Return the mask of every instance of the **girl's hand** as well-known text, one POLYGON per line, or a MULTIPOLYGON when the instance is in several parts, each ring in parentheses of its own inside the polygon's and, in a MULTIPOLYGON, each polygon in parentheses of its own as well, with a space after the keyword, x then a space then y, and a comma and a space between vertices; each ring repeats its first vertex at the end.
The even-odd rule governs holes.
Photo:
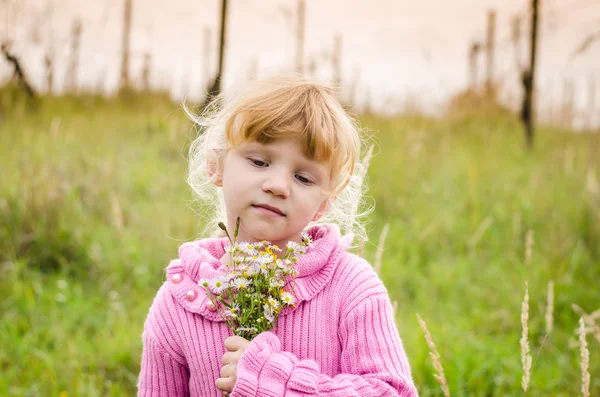
POLYGON ((215 382, 216 387, 220 390, 230 393, 234 388, 237 378, 237 366, 240 358, 250 343, 251 342, 242 337, 238 336, 231 336, 224 341, 224 345, 227 350, 227 352, 223 355, 222 360, 223 365, 220 371, 220 377, 215 382))

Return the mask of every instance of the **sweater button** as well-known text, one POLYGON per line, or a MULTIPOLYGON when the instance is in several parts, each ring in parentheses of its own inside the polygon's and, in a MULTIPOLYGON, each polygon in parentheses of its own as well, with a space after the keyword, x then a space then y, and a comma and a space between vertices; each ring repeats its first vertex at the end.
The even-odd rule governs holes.
POLYGON ((176 273, 171 277, 171 281, 176 284, 180 283, 183 279, 182 275, 180 273, 176 273))
POLYGON ((188 301, 192 301, 195 300, 196 296, 196 292, 193 290, 188 290, 186 294, 186 298, 188 301))

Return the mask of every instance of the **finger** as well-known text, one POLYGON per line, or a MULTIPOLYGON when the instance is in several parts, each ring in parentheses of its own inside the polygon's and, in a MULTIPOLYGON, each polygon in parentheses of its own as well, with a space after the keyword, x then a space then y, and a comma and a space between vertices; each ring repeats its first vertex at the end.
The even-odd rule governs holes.
POLYGON ((215 386, 220 390, 228 392, 230 392, 233 390, 233 386, 234 384, 232 379, 230 378, 218 378, 215 382, 215 386))
POLYGON ((224 365, 233 363, 238 360, 236 360, 236 353, 234 352, 226 352, 222 357, 222 364, 224 364, 224 365))
POLYGON ((229 337, 225 339, 224 344, 225 348, 229 351, 234 351, 238 350, 243 347, 247 346, 250 342, 242 337, 234 335, 229 337))
POLYGON ((231 364, 227 364, 227 365, 222 366, 220 372, 220 377, 223 378, 228 378, 233 376, 234 374, 235 376, 236 369, 235 371, 235 366, 231 364))

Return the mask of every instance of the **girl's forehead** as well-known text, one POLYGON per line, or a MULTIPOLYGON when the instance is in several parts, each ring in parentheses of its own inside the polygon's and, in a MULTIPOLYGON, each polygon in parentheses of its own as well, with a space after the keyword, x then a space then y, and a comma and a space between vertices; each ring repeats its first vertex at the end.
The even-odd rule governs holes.
POLYGON ((246 141, 238 145, 238 149, 245 150, 260 150, 273 155, 277 154, 296 155, 306 161, 318 164, 326 165, 330 162, 318 160, 306 154, 300 139, 294 138, 280 138, 268 142, 250 141, 246 141))
POLYGON ((271 156, 276 157, 276 156, 290 160, 298 161, 304 165, 313 168, 321 174, 325 178, 330 177, 333 172, 333 168, 330 161, 323 161, 312 158, 304 153, 300 140, 296 138, 280 138, 267 143, 261 143, 257 141, 246 141, 240 144, 236 149, 244 152, 256 150, 271 156))

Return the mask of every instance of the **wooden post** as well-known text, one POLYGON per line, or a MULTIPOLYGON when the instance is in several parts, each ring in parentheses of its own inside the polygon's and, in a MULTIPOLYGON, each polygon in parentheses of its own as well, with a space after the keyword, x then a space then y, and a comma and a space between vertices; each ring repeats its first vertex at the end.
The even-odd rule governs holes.
POLYGON ((31 99, 37 99, 37 94, 32 87, 27 78, 19 60, 15 55, 10 52, 9 44, 3 42, 0 46, 0 50, 8 62, 13 65, 14 69, 14 77, 16 77, 17 81, 26 92, 31 99))
POLYGON ((250 82, 251 81, 256 79, 258 75, 259 66, 258 62, 258 58, 254 56, 255 57, 252 57, 248 64, 247 74, 247 78, 250 82))
POLYGON ((52 55, 48 52, 47 52, 44 59, 46 72, 46 91, 48 94, 52 94, 53 90, 54 73, 53 70, 53 60, 52 55))
POLYGON ((590 82, 588 85, 588 103, 587 120, 586 124, 590 131, 594 130, 593 129, 593 121, 594 113, 596 112, 595 108, 596 102, 596 81, 592 78, 590 78, 590 82))
POLYGON ((132 10, 132 0, 125 0, 124 7, 123 27, 122 36, 122 54, 121 65, 120 88, 125 89, 129 87, 129 58, 130 50, 129 46, 130 42, 131 22, 132 10))
POLYGON ((491 10, 488 13, 486 47, 486 73, 485 96, 491 98, 495 97, 495 92, 493 77, 494 69, 493 71, 494 61, 495 43, 496 21, 496 15, 495 11, 491 10))
POLYGON ((341 85, 341 69, 342 47, 342 36, 339 34, 335 34, 334 39, 333 50, 331 59, 332 63, 333 86, 337 89, 339 89, 341 85))
POLYGON ((211 30, 209 26, 205 26, 203 32, 203 53, 204 51, 203 60, 203 84, 206 89, 209 86, 211 78, 211 34, 211 30))
POLYGON ((477 60, 478 54, 481 49, 481 43, 474 42, 471 46, 469 53, 469 75, 468 77, 471 90, 475 92, 477 89, 478 76, 477 73, 477 60))
POLYGON ((46 52, 44 56, 45 73, 46 81, 46 91, 49 95, 53 93, 54 73, 54 43, 53 20, 53 5, 50 1, 46 7, 45 13, 48 23, 48 27, 46 48, 46 52))
POLYGON ((561 121, 560 123, 562 127, 573 128, 573 124, 575 116, 575 108, 574 104, 575 88, 574 82, 571 80, 565 80, 563 84, 562 100, 561 109, 561 121))
POLYGON ((304 54, 305 36, 304 38, 305 30, 305 0, 298 0, 297 19, 297 29, 296 36, 297 34, 296 61, 296 71, 299 73, 303 73, 304 67, 304 54))
POLYGON ((521 57, 521 17, 517 15, 513 18, 512 23, 512 30, 511 39, 515 56, 515 61, 516 67, 519 72, 522 72, 523 68, 521 57))
POLYGON ((14 21, 14 17, 11 13, 10 7, 11 5, 9 1, 4 1, 4 10, 3 10, 5 17, 5 21, 4 36, 2 39, 2 45, 10 46, 11 42, 11 23, 10 25, 11 20, 14 21))
POLYGON ((80 41, 82 29, 81 23, 78 19, 74 21, 72 32, 72 41, 71 54, 69 66, 68 71, 66 77, 66 82, 65 86, 66 90, 72 93, 75 93, 77 89, 77 81, 78 67, 79 55, 80 41))
POLYGON ((150 80, 151 58, 151 54, 147 52, 147 53, 144 54, 144 62, 142 72, 142 87, 143 91, 148 92, 150 91, 150 80))
POLYGON ((208 104, 208 101, 219 94, 221 90, 221 83, 223 71, 224 57, 224 50, 226 43, 226 26, 227 4, 227 0, 222 0, 221 5, 221 26, 220 35, 219 56, 219 60, 217 74, 209 91, 207 100, 205 101, 205 105, 208 104))
POLYGON ((529 68, 523 73, 522 80, 525 93, 522 106, 521 118, 525 127, 526 140, 526 144, 528 148, 532 149, 534 144, 533 104, 533 100, 535 79, 535 73, 537 46, 538 20, 539 6, 539 0, 531 0, 531 6, 532 10, 531 14, 530 51, 529 68))
POLYGON ((360 75, 360 69, 356 65, 353 72, 353 76, 352 81, 349 88, 348 100, 352 108, 355 110, 357 109, 356 97, 356 93, 359 79, 360 75))
POLYGON ((368 115, 372 114, 371 99, 371 93, 369 88, 367 87, 365 91, 363 107, 363 114, 367 114, 368 115))

